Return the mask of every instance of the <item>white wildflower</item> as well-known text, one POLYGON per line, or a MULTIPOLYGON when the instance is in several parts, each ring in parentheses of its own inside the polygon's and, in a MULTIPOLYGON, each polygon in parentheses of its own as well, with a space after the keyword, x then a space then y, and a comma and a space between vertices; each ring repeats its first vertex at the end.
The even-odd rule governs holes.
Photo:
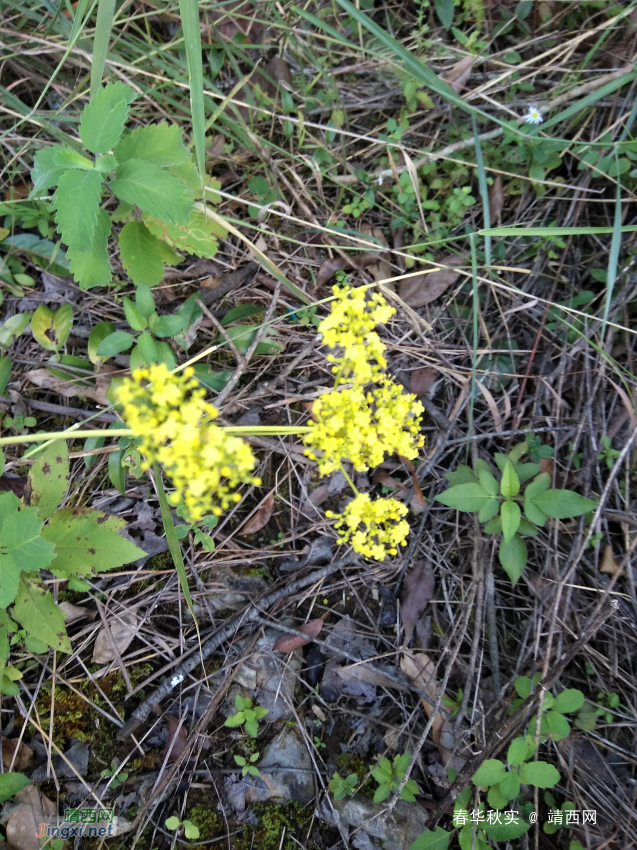
POLYGON ((543 122, 543 117, 538 108, 532 105, 528 107, 528 112, 524 119, 526 123, 537 125, 543 122))

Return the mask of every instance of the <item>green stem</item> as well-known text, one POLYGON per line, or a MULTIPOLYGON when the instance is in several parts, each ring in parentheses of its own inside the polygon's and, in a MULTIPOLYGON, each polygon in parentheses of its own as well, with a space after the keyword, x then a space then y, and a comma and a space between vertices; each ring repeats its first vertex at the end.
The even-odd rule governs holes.
POLYGON ((349 484, 352 489, 357 496, 360 494, 349 475, 348 474, 341 461, 339 459, 339 465, 342 472, 349 484))

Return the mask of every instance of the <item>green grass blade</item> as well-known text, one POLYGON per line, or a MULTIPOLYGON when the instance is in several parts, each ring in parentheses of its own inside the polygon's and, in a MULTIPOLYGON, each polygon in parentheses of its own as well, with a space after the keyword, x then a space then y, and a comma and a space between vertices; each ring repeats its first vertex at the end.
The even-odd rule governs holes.
POLYGON ((99 88, 101 83, 110 39, 116 0, 99 0, 96 23, 93 50, 93 58, 91 66, 90 93, 92 97, 99 88))
MULTIPOLYGON (((479 230, 477 235, 506 236, 520 236, 518 235, 547 237, 552 236, 587 235, 591 235, 611 233, 615 233, 615 227, 599 227, 593 226, 571 227, 528 227, 522 225, 514 227, 502 227, 479 230)), ((619 233, 627 233, 637 231, 637 225, 619 226, 619 233)))
POLYGON ((179 5, 185 45, 189 76, 192 124, 197 163, 202 182, 205 183, 205 120, 202 51, 198 0, 179 0, 179 5))
MULTIPOLYGON (((618 180, 616 184, 616 197, 614 221, 609 258, 606 288, 606 294, 601 333, 602 345, 603 342, 615 284, 617 275, 617 270, 619 259, 619 253, 621 245, 621 229, 622 212, 621 189, 621 182, 618 180)), ((615 148, 615 160, 618 165, 619 161, 617 148, 615 148)))
MULTIPOLYGON (((483 218, 486 231, 489 229, 491 224, 490 220, 489 197, 482 150, 475 120, 475 116, 472 116, 472 125, 478 174, 478 182, 483 208, 483 218)), ((485 257, 485 265, 491 266, 491 235, 486 233, 484 237, 485 257)))
POLYGON ((585 108, 599 101, 613 93, 618 89, 637 78, 637 72, 632 71, 610 82, 579 100, 555 116, 543 122, 542 127, 543 132, 556 124, 567 120, 585 108))
POLYGON ((470 443, 470 438, 472 433, 474 406, 476 394, 477 366, 477 351, 479 343, 479 314, 477 259, 477 254, 476 243, 477 235, 473 232, 469 237, 471 253, 471 269, 472 273, 473 331, 472 370, 470 400, 469 417, 467 435, 467 459, 469 455, 470 443))

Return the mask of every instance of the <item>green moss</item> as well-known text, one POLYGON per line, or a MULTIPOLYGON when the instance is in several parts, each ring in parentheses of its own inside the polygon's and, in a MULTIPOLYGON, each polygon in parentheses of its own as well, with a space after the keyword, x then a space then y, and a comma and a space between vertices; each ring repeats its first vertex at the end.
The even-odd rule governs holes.
POLYGON ((221 835, 226 835, 225 824, 222 817, 210 807, 203 804, 196 804, 187 810, 185 819, 190 820, 199 830, 201 840, 206 841, 221 835))
POLYGON ((259 819, 259 824, 256 828, 245 825, 242 836, 237 836, 232 850, 252 850, 255 846, 262 850, 298 850, 299 844, 291 838, 302 825, 308 822, 312 815, 310 809, 304 807, 299 803, 294 801, 282 804, 272 803, 255 803, 252 808, 259 819), (285 838, 282 845, 282 836, 285 829, 285 838))

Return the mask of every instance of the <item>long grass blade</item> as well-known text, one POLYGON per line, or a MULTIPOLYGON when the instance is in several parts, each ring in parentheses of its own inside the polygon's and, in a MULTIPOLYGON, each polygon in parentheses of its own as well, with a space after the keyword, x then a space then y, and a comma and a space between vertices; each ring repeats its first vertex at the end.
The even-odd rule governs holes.
POLYGON ((191 115, 197 163, 202 183, 205 184, 205 119, 203 73, 202 51, 198 0, 179 0, 179 5, 185 45, 190 87, 191 115))
POLYGON ((91 66, 90 87, 90 94, 92 98, 100 86, 103 74, 110 39, 116 0, 99 0, 96 23, 93 50, 93 58, 91 66))
MULTIPOLYGON (((529 227, 521 225, 513 227, 502 227, 486 229, 477 231, 478 235, 505 236, 517 236, 521 235, 530 236, 540 236, 544 237, 555 236, 584 235, 593 235, 600 234, 615 233, 615 226, 611 227, 584 226, 580 227, 529 227)), ((619 226, 619 233, 637 232, 637 225, 619 226)))
MULTIPOLYGON (((491 224, 490 219, 489 196, 483 157, 475 116, 472 116, 472 125, 478 174, 478 179, 479 189, 482 201, 483 211, 484 230, 489 230, 491 224)), ((491 266, 491 235, 486 233, 484 237, 485 259, 485 265, 491 266)))
MULTIPOLYGON (((617 276, 617 270, 619 259, 619 253, 621 245, 621 228, 622 212, 621 183, 618 179, 616 186, 616 197, 614 217, 614 222, 609 257, 606 288, 606 294, 601 333, 602 345, 603 342, 615 284, 617 276)), ((619 166, 619 160, 617 148, 615 148, 615 161, 619 166)))

